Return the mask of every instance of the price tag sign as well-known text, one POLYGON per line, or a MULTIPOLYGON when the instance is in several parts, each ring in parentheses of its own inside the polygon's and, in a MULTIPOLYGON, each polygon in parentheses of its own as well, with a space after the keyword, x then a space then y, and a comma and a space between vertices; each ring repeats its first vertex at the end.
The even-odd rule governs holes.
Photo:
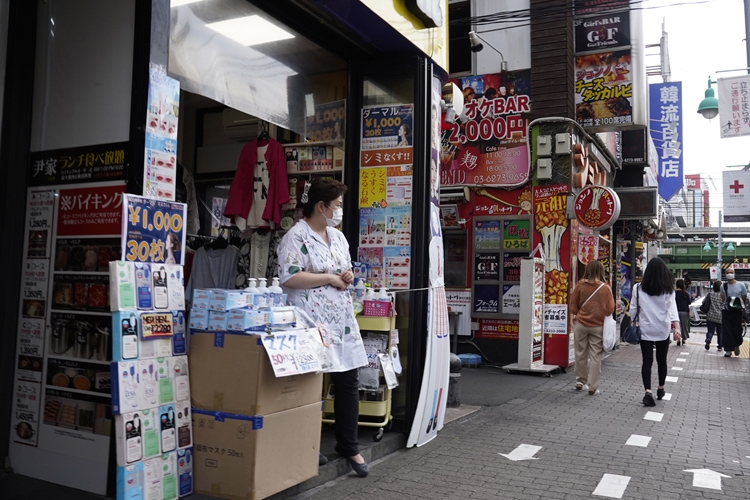
POLYGON ((122 259, 129 262, 141 262, 175 264, 184 265, 185 247, 185 223, 187 208, 187 204, 153 199, 128 194, 124 195, 122 223, 123 224, 122 259))
POLYGON ((262 340, 276 377, 282 377, 313 372, 321 370, 321 364, 313 342, 321 342, 312 336, 318 334, 316 329, 301 329, 278 332, 268 335, 263 335, 262 340))

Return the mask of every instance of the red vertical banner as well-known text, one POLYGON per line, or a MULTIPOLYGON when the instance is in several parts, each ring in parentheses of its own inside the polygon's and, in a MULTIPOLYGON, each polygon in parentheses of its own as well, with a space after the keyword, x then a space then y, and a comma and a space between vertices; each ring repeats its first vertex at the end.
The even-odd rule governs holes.
POLYGON ((571 261, 577 261, 577 240, 574 244, 576 248, 571 248, 571 223, 566 216, 567 194, 568 188, 565 184, 551 186, 534 186, 533 191, 534 222, 533 245, 535 249, 540 243, 544 252, 544 310, 548 317, 543 334, 545 335, 543 360, 545 364, 567 367, 573 363, 572 354, 572 336, 569 332, 568 311, 567 304, 569 295, 572 265, 571 261))
POLYGON ((570 263, 569 221, 566 216, 566 202, 568 187, 563 184, 553 186, 534 186, 533 191, 534 221, 534 233, 533 248, 541 243, 545 256, 545 304, 567 304, 569 285, 570 263))
POLYGON ((710 227, 710 213, 709 198, 709 194, 708 190, 703 190, 703 202, 704 218, 703 216, 704 222, 704 227, 710 227))

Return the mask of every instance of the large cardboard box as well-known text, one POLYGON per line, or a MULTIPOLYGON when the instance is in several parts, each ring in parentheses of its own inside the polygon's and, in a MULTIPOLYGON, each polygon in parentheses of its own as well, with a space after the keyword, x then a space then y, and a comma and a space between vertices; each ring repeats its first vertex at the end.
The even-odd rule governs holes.
POLYGON ((194 433, 194 473, 195 493, 230 499, 260 500, 298 484, 317 475, 321 427, 321 402, 311 404, 262 416, 242 416, 194 409, 192 414, 194 433))
POLYGON ((259 336, 232 332, 201 332, 191 333, 189 360, 191 401, 194 408, 212 410, 243 415, 265 415, 321 401, 322 391, 322 374, 307 374, 276 378, 268 356, 259 336))

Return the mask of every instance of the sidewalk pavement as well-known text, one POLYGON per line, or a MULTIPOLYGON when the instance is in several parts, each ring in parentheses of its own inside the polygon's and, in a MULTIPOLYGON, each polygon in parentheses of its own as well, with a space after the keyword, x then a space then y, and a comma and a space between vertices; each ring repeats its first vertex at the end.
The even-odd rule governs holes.
MULTIPOLYGON (((368 442, 363 454, 370 463, 370 475, 362 480, 351 472, 343 459, 335 458, 321 469, 316 484, 289 491, 272 497, 322 500, 349 499, 369 500, 440 499, 578 500, 586 498, 671 499, 750 499, 750 392, 750 344, 744 342, 740 358, 724 358, 713 343, 711 351, 704 350, 705 328, 695 329, 686 347, 671 345, 668 356, 669 376, 676 378, 666 384, 667 397, 652 408, 642 407, 641 356, 639 347, 624 345, 603 360, 601 394, 594 396, 574 390, 574 367, 548 378, 539 375, 509 374, 494 366, 462 371, 462 407, 447 410, 445 427, 434 440, 420 448, 400 449, 405 435, 388 432, 381 443, 368 442)), ((15 474, 0 476, 0 500, 96 500, 104 498, 15 474)), ((656 389, 656 366, 652 375, 652 387, 656 389)), ((190 499, 208 499, 196 494, 190 499)))
MULTIPOLYGON (((446 425, 434 440, 420 448, 403 449, 371 463, 369 476, 363 480, 352 473, 301 494, 296 499, 356 499, 391 500, 414 499, 505 499, 514 500, 606 498, 648 499, 750 499, 750 392, 749 344, 743 345, 743 357, 726 358, 715 348, 704 350, 705 334, 695 328, 687 346, 669 346, 667 396, 653 408, 642 407, 641 354, 638 346, 623 345, 604 360, 600 395, 574 391, 574 370, 547 378, 523 395, 494 407, 483 407, 479 411, 446 425)), ((652 388, 657 388, 656 365, 652 374, 652 388)), ((535 377, 518 373, 502 379, 509 384, 509 377, 535 377)))

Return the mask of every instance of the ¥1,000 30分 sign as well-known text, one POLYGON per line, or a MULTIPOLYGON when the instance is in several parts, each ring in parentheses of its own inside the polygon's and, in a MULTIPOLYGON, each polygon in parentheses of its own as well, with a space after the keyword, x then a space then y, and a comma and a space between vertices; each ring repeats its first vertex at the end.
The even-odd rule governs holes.
POLYGON ((607 187, 593 185, 582 189, 576 198, 574 206, 576 217, 580 224, 592 230, 602 230, 611 227, 618 218, 620 211, 620 201, 617 193, 613 190, 607 187))
POLYGON ((143 262, 173 264, 184 264, 186 204, 168 201, 155 200, 134 195, 124 195, 123 210, 123 222, 122 259, 131 262, 143 262))

